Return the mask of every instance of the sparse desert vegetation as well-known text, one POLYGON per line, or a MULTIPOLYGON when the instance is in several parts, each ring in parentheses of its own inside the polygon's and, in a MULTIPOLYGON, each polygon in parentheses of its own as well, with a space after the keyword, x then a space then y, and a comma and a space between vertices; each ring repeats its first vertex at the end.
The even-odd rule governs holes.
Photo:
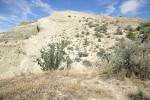
POLYGON ((48 17, 40 19, 31 23, 22 24, 0 36, 0 61, 1 65, 0 76, 0 99, 22 99, 33 100, 37 99, 40 100, 55 100, 59 99, 66 100, 85 100, 89 99, 104 100, 150 100, 150 40, 150 22, 142 19, 132 19, 119 17, 103 16, 71 11, 63 11, 61 12, 57 12, 48 17), (11 35, 15 36, 11 39, 11 35), (26 34, 31 32, 31 34, 24 35, 26 34), (18 35, 19 32, 23 32, 22 33, 18 35), (26 31, 20 31, 21 29, 26 31), (17 39, 13 38, 16 36, 17 39))

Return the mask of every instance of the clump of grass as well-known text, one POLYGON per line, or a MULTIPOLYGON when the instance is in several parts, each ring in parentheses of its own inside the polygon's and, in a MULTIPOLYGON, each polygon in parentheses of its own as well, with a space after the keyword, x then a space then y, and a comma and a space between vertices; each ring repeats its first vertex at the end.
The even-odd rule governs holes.
POLYGON ((82 31, 81 34, 84 34, 86 32, 82 31))
POLYGON ((119 28, 117 28, 117 32, 114 34, 118 35, 122 35, 123 33, 121 29, 119 28))
POLYGON ((131 100, 150 100, 150 98, 145 95, 142 91, 140 91, 136 94, 130 94, 128 95, 131 100))
POLYGON ((101 27, 101 31, 105 33, 107 30, 107 24, 103 24, 101 27))
POLYGON ((88 55, 88 53, 86 52, 78 52, 78 56, 81 57, 87 57, 88 55))
POLYGON ((88 46, 90 43, 86 37, 84 40, 84 41, 83 45, 86 46, 88 46))
POLYGON ((101 38, 98 38, 98 42, 101 42, 101 38))
POLYGON ((86 35, 89 35, 90 33, 91 32, 86 32, 86 35))
POLYGON ((89 22, 88 24, 89 28, 95 27, 94 26, 93 22, 89 22))
POLYGON ((71 17, 71 15, 68 15, 68 17, 71 17))
POLYGON ((92 64, 89 60, 85 60, 81 63, 85 66, 91 67, 92 65, 92 64))
POLYGON ((82 59, 79 57, 77 57, 76 56, 75 61, 80 62, 82 59))
POLYGON ((78 33, 74 36, 76 37, 80 37, 79 33, 78 33))
POLYGON ((129 26, 125 27, 125 30, 129 31, 133 31, 134 29, 133 30, 132 26, 128 25, 129 26))
POLYGON ((97 32, 94 34, 97 38, 101 38, 102 36, 103 35, 99 32, 97 32))

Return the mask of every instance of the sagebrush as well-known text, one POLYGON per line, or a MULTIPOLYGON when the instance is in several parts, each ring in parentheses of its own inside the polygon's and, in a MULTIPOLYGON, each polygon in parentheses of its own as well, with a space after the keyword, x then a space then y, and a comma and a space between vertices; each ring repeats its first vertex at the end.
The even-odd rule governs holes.
POLYGON ((120 41, 122 42, 118 43, 118 47, 115 50, 115 52, 113 56, 112 56, 113 72, 115 74, 121 73, 126 71, 125 75, 126 77, 130 77, 134 74, 135 76, 139 76, 138 77, 143 79, 150 78, 149 75, 150 77, 150 56, 148 55, 149 49, 145 49, 147 48, 149 44, 143 44, 131 41, 120 41))

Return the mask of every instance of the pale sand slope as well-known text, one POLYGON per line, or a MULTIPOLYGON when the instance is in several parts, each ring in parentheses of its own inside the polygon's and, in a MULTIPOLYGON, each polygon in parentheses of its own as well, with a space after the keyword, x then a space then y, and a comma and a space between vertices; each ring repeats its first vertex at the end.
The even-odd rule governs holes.
MULTIPOLYGON (((45 18, 38 20, 39 27, 42 28, 42 31, 37 34, 36 36, 32 36, 32 37, 24 41, 23 40, 20 47, 22 48, 22 50, 25 54, 20 62, 20 65, 18 66, 13 66, 15 67, 11 66, 10 68, 6 68, 5 66, 5 68, 1 67, 1 72, 2 70, 0 77, 3 78, 8 77, 12 77, 12 76, 21 74, 23 72, 39 72, 41 71, 38 65, 34 62, 37 57, 38 53, 39 53, 39 49, 43 48, 41 47, 48 44, 46 43, 50 41, 50 36, 55 33, 56 33, 56 30, 57 26, 54 21, 48 19, 50 18, 49 17, 45 18), (50 30, 52 31, 47 31, 50 30), (18 70, 20 71, 15 71, 18 70)), ((14 54, 12 55, 10 55, 15 57, 18 55, 14 54)), ((9 53, 13 52, 12 48, 10 52, 9 50, 9 53)), ((12 58, 15 59, 17 58, 12 58)))
POLYGON ((39 20, 38 21, 38 26, 43 30, 36 35, 37 36, 32 37, 27 40, 25 40, 23 44, 23 48, 25 48, 26 55, 22 61, 21 60, 20 69, 21 70, 24 72, 28 72, 28 70, 36 72, 39 72, 40 70, 39 65, 38 67, 37 63, 34 62, 37 57, 37 54, 38 56, 40 52, 39 51, 41 48, 48 45, 48 43, 51 43, 50 37, 55 34, 56 34, 57 29, 58 27, 55 22, 49 19, 49 17, 45 18, 43 18, 39 20))

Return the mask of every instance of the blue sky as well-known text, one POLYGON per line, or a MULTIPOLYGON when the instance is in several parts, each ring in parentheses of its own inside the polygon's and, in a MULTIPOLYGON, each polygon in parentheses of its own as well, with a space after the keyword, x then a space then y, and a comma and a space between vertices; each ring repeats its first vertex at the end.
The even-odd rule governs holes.
POLYGON ((0 32, 2 32, 12 28, 13 27, 19 24, 20 22, 30 20, 34 20, 38 19, 42 17, 48 16, 52 13, 56 11, 69 10, 79 11, 84 12, 96 14, 100 14, 114 16, 121 16, 134 18, 133 17, 139 18, 150 19, 150 0, 0 0, 0 32))

